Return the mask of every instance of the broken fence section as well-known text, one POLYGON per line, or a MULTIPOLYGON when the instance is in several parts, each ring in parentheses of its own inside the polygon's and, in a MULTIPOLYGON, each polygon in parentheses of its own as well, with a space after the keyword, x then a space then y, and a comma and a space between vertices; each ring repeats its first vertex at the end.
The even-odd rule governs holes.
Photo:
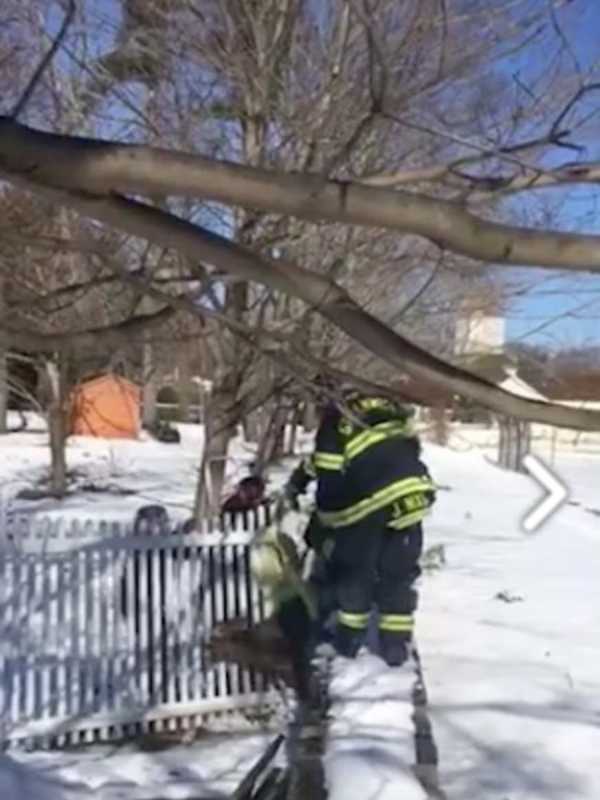
POLYGON ((248 713, 274 698, 266 677, 232 664, 211 664, 206 646, 214 625, 240 616, 255 624, 268 616, 265 599, 249 573, 249 545, 256 531, 267 522, 268 508, 241 515, 231 515, 204 526, 200 532, 184 533, 149 525, 134 532, 130 524, 105 520, 23 517, 8 519, 0 531, 0 743, 63 744, 109 740, 150 730, 175 731, 197 726, 215 715, 248 713))

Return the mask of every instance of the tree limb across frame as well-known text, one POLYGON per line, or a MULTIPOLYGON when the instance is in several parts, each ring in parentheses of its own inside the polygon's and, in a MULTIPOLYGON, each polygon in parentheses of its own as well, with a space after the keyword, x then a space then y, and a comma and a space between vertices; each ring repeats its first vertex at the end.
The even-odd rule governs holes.
MULTIPOLYGON (((117 150, 117 162, 136 163, 138 149, 27 131, 25 137, 41 138, 46 145, 33 146, 30 138, 24 153, 19 151, 17 134, 7 154, 4 123, 0 123, 0 171, 11 181, 38 194, 46 194, 87 216, 163 247, 169 247, 247 280, 259 283, 302 300, 372 353, 403 373, 416 377, 441 390, 467 396, 498 413, 557 426, 586 430, 600 430, 600 413, 525 399, 505 391, 485 380, 441 360, 414 345, 361 308, 342 287, 318 274, 282 260, 269 260, 212 232, 203 229, 164 211, 115 194, 120 182, 132 189, 129 171, 119 178, 112 159, 117 150)), ((317 179, 324 193, 316 192, 312 203, 334 203, 331 186, 339 193, 341 185, 317 179)), ((600 272, 600 237, 583 237, 527 232, 533 236, 585 239, 590 247, 593 242, 600 272)), ((177 194, 184 176, 176 171, 171 184, 163 175, 163 194, 177 194)), ((300 196, 304 180, 312 181, 310 176, 279 175, 274 172, 274 181, 300 181, 300 196)), ((243 173, 256 173, 266 180, 269 172, 240 167, 243 173)), ((171 154, 176 159, 181 158, 204 163, 207 159, 171 154)), ((156 180, 146 163, 142 173, 151 182, 156 180)), ((160 151, 140 148, 154 160, 160 151)), ((218 165, 215 169, 238 170, 236 165, 218 165)), ((156 173, 170 173, 155 162, 156 173)), ((138 176, 137 191, 141 193, 143 180, 138 176)), ((439 202, 417 197, 417 202, 439 202)), ((494 228, 506 228, 484 222, 494 228)), ((297 203, 299 194, 292 191, 297 203)), ((410 201, 413 196, 409 195, 403 201, 410 201)))
POLYGON ((525 399, 505 391, 485 380, 444 362, 413 344, 360 308, 345 290, 323 276, 282 260, 269 260, 233 242, 164 211, 120 196, 98 197, 33 186, 31 190, 51 194, 58 200, 84 214, 108 225, 165 247, 169 247, 242 277, 301 299, 352 337, 355 341, 399 371, 423 380, 433 387, 470 397, 498 413, 558 426, 587 430, 600 430, 600 413, 525 399))
MULTIPOLYGON (((472 213, 459 203, 418 194, 364 185, 357 182, 329 180, 317 174, 277 172, 163 149, 47 133, 21 125, 6 117, 0 117, 0 171, 9 180, 22 176, 37 184, 99 196, 117 193, 157 197, 170 196, 191 197, 312 220, 379 227, 422 236, 442 247, 479 260, 501 264, 542 267, 581 272, 600 272, 600 236, 540 230, 491 222, 472 213)), ((589 179, 584 170, 571 170, 570 182, 589 179)))

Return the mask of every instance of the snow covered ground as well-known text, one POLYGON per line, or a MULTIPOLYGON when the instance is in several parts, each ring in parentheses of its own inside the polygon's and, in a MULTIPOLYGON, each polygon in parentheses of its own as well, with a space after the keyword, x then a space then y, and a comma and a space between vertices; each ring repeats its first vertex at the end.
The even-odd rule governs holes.
POLYGON ((150 749, 145 751, 133 744, 120 746, 96 745, 84 751, 0 755, 0 799, 5 800, 146 800, 179 800, 183 798, 205 798, 213 800, 230 796, 253 762, 267 746, 273 735, 269 736, 214 736, 205 742, 186 746, 176 746, 159 751, 150 749))
MULTIPOLYGON (((440 783, 449 799, 474 800, 599 800, 600 784, 600 514, 600 456, 558 455, 556 467, 572 488, 571 500, 537 534, 524 534, 519 523, 542 492, 529 477, 498 471, 481 453, 459 453, 427 445, 425 458, 441 488, 435 510, 426 527, 427 545, 444 544, 447 564, 423 578, 417 632, 429 694, 434 733, 440 753, 440 783)), ((0 761, 0 797, 4 800, 83 798, 87 796, 108 800, 165 797, 217 796, 229 792, 269 739, 266 735, 211 739, 157 753, 140 752, 133 746, 93 748, 88 752, 14 754, 25 773, 4 755, 0 761), (39 771, 35 791, 22 789, 22 780, 33 780, 31 770, 39 771)), ((334 713, 326 762, 331 798, 387 800, 426 797, 410 771, 414 758, 407 674, 390 670, 368 652, 353 663, 336 662, 331 690, 334 713)), ((107 443, 78 438, 69 444, 69 464, 97 482, 113 483, 136 491, 127 497, 87 492, 71 495, 60 508, 55 500, 18 503, 43 512, 130 519, 137 506, 162 501, 175 516, 185 516, 191 506, 202 440, 197 427, 184 425, 182 446, 160 444, 152 441, 107 443)), ((0 477, 5 498, 41 474, 48 464, 44 433, 22 433, 0 438, 0 477)), ((231 472, 232 479, 252 456, 252 448, 237 442, 231 472)))
POLYGON ((588 510, 600 507, 600 457, 559 457, 556 467, 572 489, 571 501, 581 505, 566 505, 534 535, 523 534, 519 520, 542 492, 529 477, 500 472, 475 454, 457 457, 449 451, 429 448, 428 457, 438 481, 452 488, 442 493, 428 528, 428 544, 445 544, 448 565, 424 581, 418 626, 420 647, 429 690, 434 729, 441 756, 441 783, 450 798, 485 798, 489 800, 596 800, 600 793, 600 517, 588 510))
MULTIPOLYGON (((107 440, 76 436, 70 437, 67 446, 67 462, 69 471, 73 474, 72 492, 60 503, 51 498, 40 500, 13 500, 20 490, 38 485, 49 473, 48 438, 43 420, 36 420, 29 431, 0 437, 0 465, 1 499, 10 502, 10 510, 34 512, 39 515, 86 519, 101 517, 132 520, 136 510, 142 505, 159 503, 164 505, 174 519, 185 519, 191 512, 203 442, 203 428, 196 425, 179 425, 183 445, 159 443, 144 433, 139 441, 123 440, 107 440)), ((232 487, 252 457, 254 451, 251 445, 237 439, 227 466, 228 488, 232 487)))
POLYGON ((334 661, 330 691, 332 720, 328 732, 328 747, 325 764, 330 800, 361 800, 366 797, 381 800, 425 800, 426 794, 414 777, 414 729, 411 717, 410 697, 415 675, 409 669, 389 670, 378 657, 364 651, 353 664, 342 658, 334 661))

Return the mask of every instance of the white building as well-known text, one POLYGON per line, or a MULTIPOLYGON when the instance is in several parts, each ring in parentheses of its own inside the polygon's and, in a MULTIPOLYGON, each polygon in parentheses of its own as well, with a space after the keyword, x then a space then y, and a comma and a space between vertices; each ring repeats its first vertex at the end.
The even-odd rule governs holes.
POLYGON ((475 310, 460 317, 456 322, 454 351, 456 356, 470 356, 503 352, 506 344, 506 321, 504 317, 488 314, 479 310, 475 310))

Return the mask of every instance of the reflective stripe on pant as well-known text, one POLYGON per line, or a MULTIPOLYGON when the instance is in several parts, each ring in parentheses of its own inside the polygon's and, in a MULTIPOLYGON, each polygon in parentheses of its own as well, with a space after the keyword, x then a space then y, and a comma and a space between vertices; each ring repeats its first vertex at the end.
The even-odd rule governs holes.
POLYGON ((355 613, 347 612, 343 610, 339 610, 337 614, 337 619, 338 623, 354 630, 363 631, 367 628, 370 614, 368 613, 355 613))
POLYGON ((352 634, 355 643, 362 640, 367 629, 370 615, 374 600, 381 525, 374 527, 371 519, 347 528, 336 530, 333 550, 330 561, 334 576, 338 627, 346 631, 342 639, 348 638, 352 634))
POLYGON ((379 631, 384 631, 388 633, 401 633, 411 636, 414 628, 414 618, 412 614, 380 614, 378 622, 379 631))
POLYGON ((336 531, 334 548, 331 560, 335 577, 339 624, 357 631, 366 631, 371 608, 375 605, 380 613, 379 627, 382 633, 410 638, 413 630, 413 614, 417 605, 417 594, 412 585, 420 575, 419 560, 422 548, 422 530, 419 524, 401 531, 390 530, 387 526, 390 512, 374 515, 353 526, 336 531))
POLYGON ((379 629, 391 633, 396 633, 407 639, 411 638, 414 626, 414 613, 417 607, 418 595, 413 585, 421 573, 419 563, 423 542, 422 530, 420 524, 400 531, 390 531, 384 538, 380 556, 376 594, 376 603, 380 612, 379 629))

